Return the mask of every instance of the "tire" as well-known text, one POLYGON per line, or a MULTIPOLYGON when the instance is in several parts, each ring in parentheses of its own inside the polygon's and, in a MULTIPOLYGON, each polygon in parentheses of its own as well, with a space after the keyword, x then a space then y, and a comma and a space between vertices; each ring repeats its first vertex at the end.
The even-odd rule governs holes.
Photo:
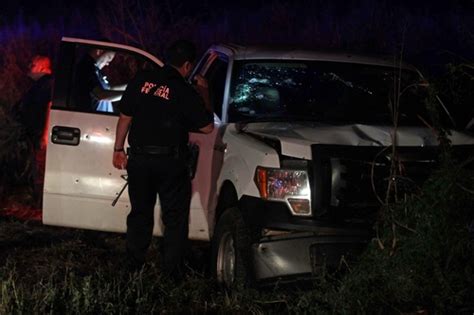
POLYGON ((238 208, 233 207, 224 211, 218 221, 212 241, 212 252, 211 273, 219 285, 227 289, 238 289, 250 286, 253 281, 253 275, 250 232, 238 208))

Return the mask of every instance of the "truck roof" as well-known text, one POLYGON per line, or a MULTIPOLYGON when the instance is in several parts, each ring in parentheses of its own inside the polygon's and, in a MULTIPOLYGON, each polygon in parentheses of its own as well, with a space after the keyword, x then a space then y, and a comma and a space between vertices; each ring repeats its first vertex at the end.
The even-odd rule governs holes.
POLYGON ((274 59, 291 60, 311 60, 318 61, 339 62, 365 64, 393 67, 400 67, 404 69, 417 70, 413 66, 398 60, 393 56, 378 56, 355 54, 347 52, 303 49, 287 46, 275 46, 253 45, 246 46, 234 44, 221 44, 214 45, 210 48, 217 51, 225 51, 233 56, 234 60, 274 59))

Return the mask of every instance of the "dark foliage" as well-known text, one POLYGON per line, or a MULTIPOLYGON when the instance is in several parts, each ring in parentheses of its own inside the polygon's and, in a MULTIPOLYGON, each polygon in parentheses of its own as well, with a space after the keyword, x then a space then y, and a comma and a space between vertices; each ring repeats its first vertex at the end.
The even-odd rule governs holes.
POLYGON ((0 178, 0 204, 6 200, 3 200, 13 193, 18 186, 25 185, 29 182, 32 167, 31 162, 32 150, 32 146, 26 139, 24 128, 10 115, 5 113, 0 107, 0 120, 3 124, 0 128, 0 178))

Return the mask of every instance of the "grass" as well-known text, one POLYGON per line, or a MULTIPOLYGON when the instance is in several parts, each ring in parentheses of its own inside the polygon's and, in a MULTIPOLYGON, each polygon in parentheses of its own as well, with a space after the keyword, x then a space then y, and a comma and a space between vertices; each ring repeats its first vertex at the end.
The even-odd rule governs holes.
POLYGON ((124 263, 124 235, 105 233, 98 233, 76 230, 43 226, 36 222, 22 222, 17 220, 2 218, 0 224, 0 314, 34 313, 63 314, 122 314, 183 312, 188 313, 246 313, 259 314, 282 309, 287 310, 283 298, 272 292, 261 292, 254 290, 230 293, 221 290, 197 268, 190 271, 185 281, 177 286, 161 277, 158 265, 159 261, 158 241, 151 247, 149 258, 150 263, 140 272, 131 274, 126 270, 124 263))

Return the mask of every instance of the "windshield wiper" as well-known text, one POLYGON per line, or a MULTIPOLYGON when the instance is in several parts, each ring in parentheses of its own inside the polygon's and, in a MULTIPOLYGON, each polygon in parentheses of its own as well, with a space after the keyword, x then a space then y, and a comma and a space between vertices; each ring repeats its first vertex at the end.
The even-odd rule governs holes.
POLYGON ((286 122, 307 121, 321 121, 315 117, 308 116, 292 115, 288 115, 286 116, 261 116, 247 119, 241 120, 235 123, 244 123, 263 122, 286 122))

